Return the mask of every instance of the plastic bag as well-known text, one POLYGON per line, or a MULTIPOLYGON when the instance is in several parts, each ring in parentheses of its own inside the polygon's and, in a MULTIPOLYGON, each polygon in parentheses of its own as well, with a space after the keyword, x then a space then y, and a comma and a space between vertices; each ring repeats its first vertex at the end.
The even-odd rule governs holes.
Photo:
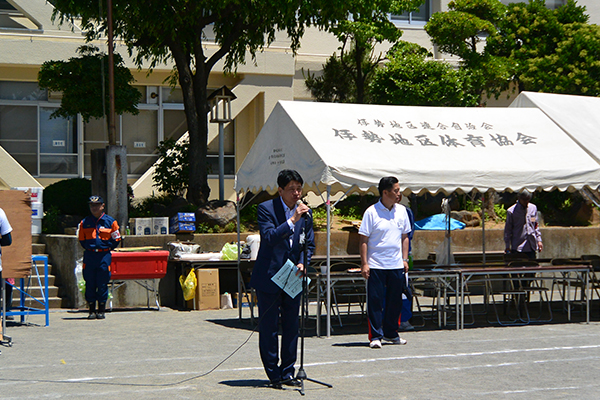
POLYGON ((170 253, 170 258, 175 259, 181 258, 182 254, 195 254, 200 252, 200 245, 192 242, 168 242, 168 246, 170 253))
POLYGON ((451 238, 447 238, 435 249, 436 255, 436 264, 441 265, 447 265, 454 264, 454 257, 451 251, 451 238))
POLYGON ((231 243, 226 243, 223 247, 221 251, 222 253, 222 260, 237 260, 238 256, 238 248, 237 244, 231 243))
POLYGON ((83 258, 81 258, 76 261, 75 274, 77 285, 81 293, 85 296, 86 283, 83 277, 83 258))
POLYGON ((233 309, 233 303, 231 293, 230 295, 227 291, 226 293, 222 294, 220 303, 221 305, 221 309, 233 309))
POLYGON ((186 278, 184 275, 179 276, 179 280, 183 291, 184 299, 187 301, 192 300, 195 296, 195 292, 197 285, 197 280, 195 271, 192 267, 186 278))

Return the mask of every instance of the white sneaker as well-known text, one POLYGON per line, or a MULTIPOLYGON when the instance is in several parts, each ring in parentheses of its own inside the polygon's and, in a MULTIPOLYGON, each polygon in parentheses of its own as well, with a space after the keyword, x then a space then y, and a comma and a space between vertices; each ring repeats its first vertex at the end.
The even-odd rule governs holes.
POLYGON ((399 336, 395 338, 388 338, 384 337, 383 340, 390 343, 390 344, 394 344, 403 345, 407 344, 407 340, 403 339, 399 336))
POLYGON ((375 339, 370 342, 370 348, 376 349, 380 349, 382 348, 382 344, 380 340, 379 339, 375 339))

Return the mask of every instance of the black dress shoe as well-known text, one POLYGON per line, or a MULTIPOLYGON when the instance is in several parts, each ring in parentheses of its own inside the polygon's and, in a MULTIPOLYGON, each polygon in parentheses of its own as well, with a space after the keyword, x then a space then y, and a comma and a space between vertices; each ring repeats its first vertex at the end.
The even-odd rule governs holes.
POLYGON ((280 382, 284 385, 292 387, 301 387, 302 384, 301 380, 300 380, 296 378, 288 378, 290 379, 283 380, 280 382))
POLYGON ((271 381, 267 386, 267 387, 277 389, 282 389, 282 385, 281 381, 271 381))

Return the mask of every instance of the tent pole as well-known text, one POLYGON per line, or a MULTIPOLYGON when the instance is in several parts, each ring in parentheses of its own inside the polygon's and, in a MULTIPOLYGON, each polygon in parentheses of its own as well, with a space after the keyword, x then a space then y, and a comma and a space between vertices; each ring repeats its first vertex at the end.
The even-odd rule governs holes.
POLYGON ((486 255, 485 234, 485 195, 484 193, 484 197, 482 200, 482 261, 485 266, 486 263, 486 255))
MULTIPOLYGON (((236 206, 237 238, 238 255, 237 260, 237 285, 238 289, 237 293, 238 297, 237 301, 238 311, 238 317, 241 322, 242 320, 242 287, 241 283, 242 279, 240 267, 240 209, 240 205, 239 192, 236 191, 236 206)), ((251 308, 253 304, 249 301, 251 308)))
POLYGON ((331 334, 331 287, 330 264, 331 264, 330 260, 331 256, 330 252, 331 244, 331 204, 330 200, 331 190, 331 185, 327 185, 327 199, 326 203, 327 217, 327 261, 326 259, 327 267, 327 332, 327 338, 330 338, 331 334))

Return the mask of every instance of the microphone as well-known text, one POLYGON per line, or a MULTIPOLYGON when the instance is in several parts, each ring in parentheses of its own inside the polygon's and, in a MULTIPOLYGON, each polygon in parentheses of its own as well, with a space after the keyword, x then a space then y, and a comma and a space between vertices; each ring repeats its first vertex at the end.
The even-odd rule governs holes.
MULTIPOLYGON (((296 205, 298 206, 302 204, 308 205, 307 202, 301 199, 299 199, 298 201, 297 199, 296 205)), ((305 218, 306 213, 304 213, 303 215, 302 213, 302 218, 305 218)))

